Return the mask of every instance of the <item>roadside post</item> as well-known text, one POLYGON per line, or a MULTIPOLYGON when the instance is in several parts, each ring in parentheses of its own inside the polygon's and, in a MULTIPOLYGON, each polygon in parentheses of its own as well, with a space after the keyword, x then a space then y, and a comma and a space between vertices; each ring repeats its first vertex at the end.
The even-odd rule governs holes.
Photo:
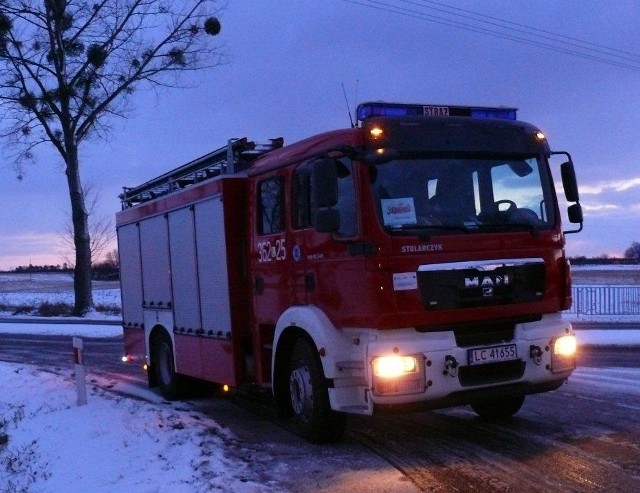
POLYGON ((77 395, 77 406, 87 405, 87 399, 85 375, 85 371, 83 359, 83 340, 79 337, 73 337, 73 351, 75 368, 75 372, 77 395))

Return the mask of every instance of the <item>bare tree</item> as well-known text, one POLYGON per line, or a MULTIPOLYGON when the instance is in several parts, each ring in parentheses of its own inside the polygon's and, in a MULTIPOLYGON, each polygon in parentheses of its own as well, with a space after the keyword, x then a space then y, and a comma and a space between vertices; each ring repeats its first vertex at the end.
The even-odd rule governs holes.
MULTIPOLYGON (((98 215, 97 209, 98 203, 98 194, 90 184, 83 187, 83 199, 88 215, 88 224, 90 239, 90 245, 91 263, 92 265, 101 260, 106 251, 113 243, 116 237, 116 232, 113 217, 112 215, 98 215)), ((65 251, 74 251, 75 246, 74 239, 74 229, 71 215, 69 215, 59 235, 59 242, 65 251)), ((65 254, 63 254, 63 261, 69 265, 74 265, 74 259, 70 258, 65 254)))
POLYGON ((125 116, 135 89, 142 85, 154 87, 180 87, 181 76, 189 72, 217 66, 223 61, 220 48, 212 45, 208 37, 221 31, 214 0, 0 0, 0 106, 2 110, 2 127, 0 134, 16 152, 14 157, 19 174, 25 161, 33 160, 33 148, 44 143, 53 145, 63 160, 68 184, 74 235, 75 259, 74 285, 76 314, 85 314, 93 304, 91 290, 91 243, 80 173, 80 145, 91 137, 106 138, 111 118, 125 116))

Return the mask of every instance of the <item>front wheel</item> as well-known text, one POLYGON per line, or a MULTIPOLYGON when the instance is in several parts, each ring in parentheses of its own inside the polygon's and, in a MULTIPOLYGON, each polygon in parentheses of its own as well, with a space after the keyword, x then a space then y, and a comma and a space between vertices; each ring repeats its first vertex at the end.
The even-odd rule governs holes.
POLYGON ((345 425, 345 414, 334 412, 330 407, 328 393, 328 387, 317 352, 313 344, 306 339, 301 338, 295 343, 292 353, 288 376, 288 387, 290 402, 298 432, 305 439, 313 443, 328 443, 337 441, 343 436, 345 425))
POLYGON ((488 420, 495 420, 507 418, 512 416, 518 412, 524 403, 525 396, 506 396, 501 398, 495 398, 488 400, 480 400, 472 403, 471 406, 474 411, 482 418, 488 420))

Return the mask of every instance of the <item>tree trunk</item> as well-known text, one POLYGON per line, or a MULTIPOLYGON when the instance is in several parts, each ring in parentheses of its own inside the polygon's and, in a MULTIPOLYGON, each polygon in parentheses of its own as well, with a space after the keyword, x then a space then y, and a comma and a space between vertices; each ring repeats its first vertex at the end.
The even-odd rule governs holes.
POLYGON ((67 146, 66 169, 71 205, 71 209, 74 234, 75 257, 74 286, 75 303, 74 308, 74 315, 81 316, 85 315, 93 306, 91 279, 91 258, 90 237, 88 223, 88 215, 85 205, 80 176, 77 146, 67 146))

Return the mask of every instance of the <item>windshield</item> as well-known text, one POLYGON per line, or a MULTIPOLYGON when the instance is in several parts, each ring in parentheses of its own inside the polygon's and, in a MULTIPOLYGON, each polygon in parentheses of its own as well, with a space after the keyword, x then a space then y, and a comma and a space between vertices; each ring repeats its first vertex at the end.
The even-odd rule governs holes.
POLYGON ((425 230, 461 232, 500 232, 508 230, 527 230, 532 232, 553 227, 556 220, 551 181, 544 161, 537 156, 512 159, 434 158, 400 159, 371 167, 371 183, 380 221, 384 227, 392 231, 425 230))

